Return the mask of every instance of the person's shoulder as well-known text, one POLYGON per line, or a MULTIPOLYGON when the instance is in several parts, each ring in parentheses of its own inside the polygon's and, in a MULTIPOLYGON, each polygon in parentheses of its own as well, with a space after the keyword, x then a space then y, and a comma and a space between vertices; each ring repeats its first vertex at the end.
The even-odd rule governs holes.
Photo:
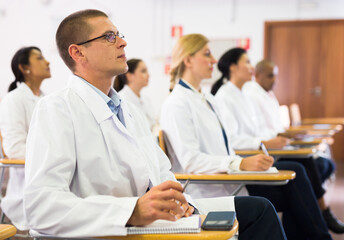
POLYGON ((243 90, 245 91, 254 89, 255 87, 255 82, 251 80, 251 81, 246 82, 243 86, 243 90))
MULTIPOLYGON (((177 107, 184 107, 188 105, 191 98, 192 97, 187 94, 189 92, 185 92, 184 89, 181 88, 177 85, 171 93, 166 99, 164 102, 165 107, 166 106, 169 106, 170 108, 177 107)), ((188 91, 191 93, 192 93, 190 90, 186 89, 188 91)))
POLYGON ((18 105, 23 104, 29 99, 27 99, 28 97, 19 89, 17 88, 8 93, 6 95, 3 99, 1 103, 1 105, 11 105, 20 106, 18 105))
POLYGON ((232 88, 232 84, 231 83, 227 83, 223 85, 217 92, 215 96, 215 99, 222 100, 228 100, 231 99, 227 96, 232 92, 233 92, 234 88, 232 88))
POLYGON ((246 83, 243 86, 242 90, 245 95, 251 97, 253 97, 253 95, 256 95, 257 91, 257 89, 255 83, 256 82, 251 81, 246 83))
POLYGON ((64 105, 68 103, 69 102, 73 101, 73 100, 77 94, 70 88, 66 87, 66 88, 61 89, 54 92, 46 95, 39 100, 37 104, 37 107, 59 105, 64 105))

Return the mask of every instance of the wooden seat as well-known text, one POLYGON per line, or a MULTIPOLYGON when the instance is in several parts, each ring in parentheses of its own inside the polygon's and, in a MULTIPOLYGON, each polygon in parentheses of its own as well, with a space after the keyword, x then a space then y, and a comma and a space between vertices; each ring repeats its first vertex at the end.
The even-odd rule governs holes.
POLYGON ((181 169, 181 167, 177 157, 170 142, 166 133, 162 130, 160 130, 159 133, 159 144, 161 149, 162 149, 169 159, 171 163, 172 168, 171 169, 172 172, 175 172, 176 169, 181 169))

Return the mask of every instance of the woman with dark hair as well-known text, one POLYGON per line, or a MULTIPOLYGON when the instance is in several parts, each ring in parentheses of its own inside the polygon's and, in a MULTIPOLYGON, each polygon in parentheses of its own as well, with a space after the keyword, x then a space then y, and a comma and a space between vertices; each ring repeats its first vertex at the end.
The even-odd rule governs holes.
POLYGON ((244 54, 246 54, 246 50, 245 50, 241 48, 234 48, 227 52, 219 59, 217 66, 222 75, 213 85, 211 89, 211 94, 215 95, 221 86, 229 80, 230 76, 229 68, 227 67, 232 64, 236 64, 241 56, 244 54), (232 57, 227 57, 230 55, 232 57))
POLYGON ((140 59, 131 59, 127 61, 128 68, 128 72, 124 74, 119 75, 115 78, 114 85, 115 89, 125 101, 130 102, 143 111, 149 123, 151 130, 157 125, 157 121, 154 117, 154 113, 152 110, 152 105, 147 97, 141 94, 141 90, 148 85, 149 81, 149 75, 147 67, 144 62, 140 59))
MULTIPOLYGON (((37 102, 43 95, 40 89, 41 84, 44 79, 51 77, 49 63, 43 56, 40 49, 36 47, 25 47, 16 52, 12 60, 11 66, 15 79, 9 86, 9 93, 6 95, 1 104, 0 127, 3 138, 3 145, 4 151, 8 158, 17 159, 25 159, 26 142, 29 126, 34 108, 37 102)), ((6 196, 1 200, 1 208, 6 215, 18 229, 27 231, 28 227, 23 214, 23 203, 24 173, 24 168, 10 168, 10 176, 7 188, 6 196)))
MULTIPOLYGON (((243 90, 244 84, 250 81, 253 73, 253 67, 245 50, 238 48, 234 48, 226 52, 220 59, 218 65, 223 77, 229 79, 217 92, 215 97, 221 119, 222 119, 224 128, 230 135, 231 142, 234 149, 259 149, 262 143, 269 149, 278 149, 283 147, 288 143, 289 139, 281 136, 276 136, 271 139, 271 131, 260 127, 259 122, 259 116, 252 100, 247 96, 243 90)), ((322 186, 322 180, 323 176, 319 175, 323 172, 318 170, 324 167, 334 169, 329 159, 318 157, 311 157, 307 158, 280 158, 278 162, 285 161, 296 161, 302 164, 305 168, 311 183, 321 211, 327 224, 329 229, 337 233, 344 233, 344 224, 337 220, 330 210, 324 199, 325 190, 322 186)), ((261 194, 249 186, 247 187, 251 195, 261 194)))

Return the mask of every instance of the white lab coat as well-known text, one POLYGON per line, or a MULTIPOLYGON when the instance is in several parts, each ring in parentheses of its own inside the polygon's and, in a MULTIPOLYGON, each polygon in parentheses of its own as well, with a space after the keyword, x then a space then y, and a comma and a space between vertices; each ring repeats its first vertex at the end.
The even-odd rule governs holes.
MULTIPOLYGON (((31 229, 40 233, 64 237, 81 237, 103 235, 126 235, 125 226, 132 213, 138 198, 145 194, 150 181, 153 186, 167 180, 175 180, 174 175, 169 171, 170 167, 169 161, 162 151, 154 141, 146 122, 133 106, 122 100, 122 107, 126 128, 111 111, 103 99, 86 83, 76 76, 72 76, 67 88, 43 98, 38 104, 32 119, 28 137, 27 146, 26 183, 24 197, 24 205, 27 219, 31 229)), ((234 200, 223 202, 222 208, 234 210, 234 200)))
MULTIPOLYGON (((6 95, 1 104, 0 123, 0 127, 3 138, 3 143, 4 151, 8 158, 19 159, 25 159, 26 141, 27 136, 32 115, 34 108, 40 97, 34 95, 31 89, 24 83, 21 83, 17 88, 6 95)), ((19 230, 27 230, 28 228, 23 212, 23 192, 25 179, 24 172, 24 168, 10 168, 10 175, 5 196, 1 202, 1 208, 6 215, 19 230)))
POLYGON ((125 85, 124 87, 119 93, 122 99, 133 104, 144 113, 149 123, 151 130, 154 126, 158 124, 156 120, 154 118, 154 114, 152 110, 152 105, 147 97, 143 95, 139 98, 132 90, 128 85, 125 85))
POLYGON ((268 92, 264 89, 255 81, 251 81, 244 84, 243 89, 244 94, 249 97, 251 101, 254 105, 257 110, 258 115, 259 119, 259 128, 269 132, 270 129, 270 138, 276 137, 278 133, 284 132, 282 122, 280 118, 279 103, 273 91, 268 92))
POLYGON ((219 111, 220 117, 222 120, 226 132, 230 134, 231 143, 234 149, 258 149, 262 140, 266 140, 270 139, 269 134, 261 131, 259 128, 259 119, 250 99, 237 87, 233 83, 229 81, 220 88, 215 96, 216 101, 219 111))
MULTIPOLYGON (((241 163, 242 158, 236 155, 232 148, 229 146, 230 152, 230 156, 228 156, 220 124, 215 113, 210 108, 205 99, 211 103, 214 109, 216 109, 212 96, 208 95, 204 95, 177 84, 172 92, 163 105, 160 121, 162 129, 166 132, 180 164, 180 169, 175 169, 176 172, 195 173, 214 173, 227 172, 231 169, 238 170, 241 163)), ((205 197, 228 196, 231 192, 231 186, 218 184, 218 185, 199 184, 188 187, 188 193, 194 197, 205 197)))
MULTIPOLYGON (((280 133, 284 132, 283 124, 280 118, 279 103, 276 97, 272 91, 266 92, 256 81, 251 81, 246 83, 245 83, 242 90, 245 96, 249 98, 252 104, 257 111, 258 125, 258 129, 260 130, 260 134, 264 136, 269 139, 274 138, 280 133)), ((315 159, 319 157, 332 158, 331 150, 329 145, 323 145, 326 147, 324 152, 318 151, 313 155, 315 159)))

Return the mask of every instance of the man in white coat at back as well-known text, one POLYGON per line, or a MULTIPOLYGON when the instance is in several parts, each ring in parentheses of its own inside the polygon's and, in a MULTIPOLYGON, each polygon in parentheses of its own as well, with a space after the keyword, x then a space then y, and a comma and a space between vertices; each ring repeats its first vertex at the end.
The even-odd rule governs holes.
MULTIPOLYGON (((147 122, 139 112, 131 105, 121 101, 116 91, 112 89, 114 75, 125 73, 127 69, 125 50, 126 44, 122 35, 103 12, 96 10, 84 10, 70 15, 61 22, 56 35, 57 44, 61 57, 73 73, 66 88, 42 99, 38 104, 33 115, 27 142, 26 163, 26 180, 24 196, 24 210, 30 229, 34 232, 62 237, 81 237, 119 235, 126 235, 126 225, 142 226, 159 219, 174 221, 182 216, 187 217, 194 213, 195 209, 190 204, 192 199, 182 193, 182 187, 169 170, 171 166, 167 158, 152 138, 147 122)), ((285 235, 274 209, 265 198, 249 198, 248 203, 240 208, 259 210, 238 220, 240 225, 239 230, 241 239, 251 239, 255 235, 259 239, 285 239, 285 235)), ((234 197, 227 198, 195 200, 195 206, 204 214, 211 210, 240 210, 238 206, 234 206, 234 197)))
MULTIPOLYGON (((275 84, 278 73, 278 67, 270 60, 265 59, 256 64, 255 71, 255 81, 252 80, 246 83, 243 87, 243 92, 251 101, 257 113, 258 118, 257 121, 259 127, 257 127, 266 133, 270 133, 270 138, 276 137, 278 135, 293 137, 293 132, 284 131, 279 113, 279 102, 272 90, 275 84)), ((320 175, 322 183, 333 174, 335 170, 335 163, 325 155, 318 151, 314 156, 320 175)), ((329 206, 322 197, 319 203, 325 219, 330 230, 336 233, 344 233, 344 223, 337 219, 330 209, 329 206)))

